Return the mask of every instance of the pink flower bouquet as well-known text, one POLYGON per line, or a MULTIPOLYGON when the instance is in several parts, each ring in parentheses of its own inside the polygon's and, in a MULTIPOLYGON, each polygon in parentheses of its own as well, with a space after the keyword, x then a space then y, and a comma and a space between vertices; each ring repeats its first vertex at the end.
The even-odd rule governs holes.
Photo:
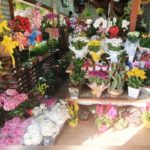
POLYGON ((96 111, 97 115, 96 122, 95 122, 98 127, 99 130, 104 132, 105 131, 110 127, 112 126, 117 116, 117 108, 113 106, 110 104, 108 105, 97 105, 96 107, 96 111))

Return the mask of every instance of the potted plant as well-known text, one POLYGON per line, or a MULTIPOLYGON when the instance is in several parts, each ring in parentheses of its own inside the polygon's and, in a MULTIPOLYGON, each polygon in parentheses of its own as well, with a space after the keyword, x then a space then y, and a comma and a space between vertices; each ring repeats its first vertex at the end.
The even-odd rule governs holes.
POLYGON ((68 107, 68 112, 70 116, 69 123, 70 126, 72 127, 76 127, 78 124, 79 116, 78 118, 79 107, 77 103, 78 102, 73 102, 69 104, 68 107))
POLYGON ((88 83, 89 81, 88 85, 92 90, 92 94, 97 97, 100 97, 103 91, 108 88, 109 84, 109 77, 108 72, 100 70, 98 71, 92 71, 88 72, 88 83))
POLYGON ((70 81, 69 92, 71 97, 74 98, 78 98, 79 90, 84 81, 85 73, 83 70, 81 70, 83 64, 83 60, 79 59, 75 59, 73 63, 74 69, 73 69, 71 74, 70 75, 70 81))
POLYGON ((133 98, 138 98, 139 94, 140 94, 140 90, 143 85, 144 80, 146 79, 146 75, 144 70, 138 68, 135 68, 131 69, 131 70, 127 72, 128 80, 127 78, 128 90, 128 95, 133 98))
POLYGON ((141 90, 143 94, 148 95, 150 95, 150 68, 146 68, 148 69, 145 69, 145 73, 147 78, 145 79, 143 85, 144 85, 141 90))
POLYGON ((118 63, 115 63, 111 64, 111 69, 110 67, 109 75, 110 85, 108 90, 109 94, 114 95, 112 96, 117 96, 122 94, 123 92, 124 85, 125 83, 124 84, 125 78, 125 63, 120 59, 122 58, 120 58, 118 63))
POLYGON ((32 91, 39 101, 42 99, 45 94, 45 93, 49 86, 47 84, 45 79, 41 77, 40 77, 36 85, 32 91))
POLYGON ((150 50, 150 34, 143 34, 141 38, 140 37, 139 45, 139 49, 142 50, 150 50))
POLYGON ((98 130, 102 131, 103 132, 105 131, 112 126, 117 116, 117 109, 113 106, 111 104, 109 105, 96 105, 96 111, 97 115, 96 120, 95 122, 98 128, 98 130))
POLYGON ((150 104, 148 103, 147 103, 145 108, 143 109, 142 120, 144 124, 144 125, 146 128, 150 128, 150 104))

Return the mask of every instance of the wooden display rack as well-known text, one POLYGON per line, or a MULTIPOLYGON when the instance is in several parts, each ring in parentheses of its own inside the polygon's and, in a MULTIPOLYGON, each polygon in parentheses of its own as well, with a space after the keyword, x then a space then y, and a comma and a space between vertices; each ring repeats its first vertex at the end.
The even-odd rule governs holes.
MULTIPOLYGON (((75 99, 76 98, 70 98, 69 93, 69 92, 65 95, 67 95, 66 98, 67 101, 76 101, 80 104, 86 105, 103 104, 110 104, 122 106, 123 105, 127 105, 142 106, 146 106, 144 105, 148 102, 150 102, 150 95, 144 95, 141 93, 140 97, 137 98, 139 99, 134 99, 128 96, 127 91, 125 91, 122 95, 118 96, 112 96, 106 92, 99 98, 95 97, 94 98, 91 92, 91 90, 87 85, 83 85, 81 89, 80 88, 79 97, 75 99)), ((67 69, 66 72, 67 73, 71 74, 72 72, 73 66, 74 65, 70 64, 67 69)))

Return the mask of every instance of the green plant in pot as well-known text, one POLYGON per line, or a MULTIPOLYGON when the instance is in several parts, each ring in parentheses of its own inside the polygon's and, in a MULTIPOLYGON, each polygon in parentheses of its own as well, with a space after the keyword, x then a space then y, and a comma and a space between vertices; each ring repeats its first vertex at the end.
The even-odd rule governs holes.
POLYGON ((69 92, 71 97, 74 98, 78 98, 79 90, 83 83, 84 82, 85 72, 81 70, 81 68, 83 64, 83 60, 79 59, 75 59, 73 63, 74 64, 74 68, 71 74, 70 75, 70 81, 69 92))
POLYGON ((143 34, 141 38, 140 39, 139 43, 140 47, 139 46, 140 50, 145 49, 149 50, 150 48, 150 34, 143 34))
POLYGON ((140 93, 141 88, 143 85, 144 80, 147 78, 145 74, 145 71, 141 69, 137 68, 135 68, 131 69, 131 70, 127 72, 128 80, 127 78, 128 90, 128 95, 133 98, 138 98, 138 97, 140 93))
POLYGON ((109 71, 109 75, 110 85, 108 91, 111 95, 117 96, 122 94, 123 92, 124 84, 125 84, 124 80, 125 82, 125 64, 122 60, 122 58, 120 58, 118 62, 119 63, 112 63, 111 66, 111 70, 109 71))

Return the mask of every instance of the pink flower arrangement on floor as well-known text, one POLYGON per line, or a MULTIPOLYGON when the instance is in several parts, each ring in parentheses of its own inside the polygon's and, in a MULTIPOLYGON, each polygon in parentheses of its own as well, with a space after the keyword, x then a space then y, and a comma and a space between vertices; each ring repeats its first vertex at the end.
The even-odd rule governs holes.
POLYGON ((111 127, 117 116, 117 108, 110 104, 108 105, 96 105, 96 114, 97 112, 96 125, 97 125, 99 130, 103 132, 105 131, 110 127, 111 127))
POLYGON ((24 121, 17 117, 15 118, 14 118, 11 120, 7 121, 2 129, 1 128, 0 135, 0 146, 3 145, 21 145, 23 141, 23 137, 26 132, 27 128, 30 124, 31 123, 30 119, 24 121))
POLYGON ((0 106, 4 108, 3 109, 7 111, 14 110, 16 108, 26 100, 28 99, 28 96, 24 93, 19 94, 16 90, 11 89, 7 89, 5 93, 0 94, 0 106))

